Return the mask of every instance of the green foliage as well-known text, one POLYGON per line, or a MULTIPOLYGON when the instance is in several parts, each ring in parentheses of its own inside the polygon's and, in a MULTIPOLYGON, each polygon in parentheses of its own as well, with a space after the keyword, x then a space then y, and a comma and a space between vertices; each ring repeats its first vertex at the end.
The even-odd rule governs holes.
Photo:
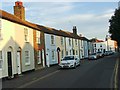
POLYGON ((111 33, 111 37, 112 39, 117 41, 119 46, 120 46, 120 8, 118 9, 116 9, 114 13, 114 14, 109 21, 110 23, 109 30, 110 35, 111 33))

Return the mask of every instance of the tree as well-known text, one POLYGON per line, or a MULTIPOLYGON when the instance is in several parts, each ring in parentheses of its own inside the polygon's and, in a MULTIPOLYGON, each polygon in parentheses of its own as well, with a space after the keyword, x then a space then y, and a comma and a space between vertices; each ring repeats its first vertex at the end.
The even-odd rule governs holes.
POLYGON ((115 10, 114 14, 109 21, 110 23, 109 30, 110 35, 111 33, 111 39, 117 41, 119 48, 120 46, 120 8, 119 8, 115 10))

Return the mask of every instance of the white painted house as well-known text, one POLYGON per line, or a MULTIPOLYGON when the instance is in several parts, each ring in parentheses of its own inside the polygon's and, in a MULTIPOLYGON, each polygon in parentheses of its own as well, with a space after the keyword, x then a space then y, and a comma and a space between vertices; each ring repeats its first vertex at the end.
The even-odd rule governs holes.
POLYGON ((116 52, 117 48, 117 42, 113 40, 112 41, 110 37, 108 40, 104 42, 104 43, 106 47, 105 46, 106 50, 107 51, 111 51, 116 52))
POLYGON ((2 27, 0 29, 1 30, 0 34, 0 54, 1 60, 0 64, 1 66, 0 73, 0 78, 5 77, 12 77, 17 74, 21 74, 21 73, 26 71, 33 70, 34 68, 34 50, 33 41, 33 37, 30 36, 33 36, 33 28, 28 27, 28 22, 25 22, 15 16, 3 11, 1 11, 0 12, 2 12, 2 15, 0 19, 1 25, 2 27))
POLYGON ((56 64, 58 63, 57 55, 57 51, 56 47, 57 49, 56 42, 56 35, 50 34, 46 34, 45 32, 45 43, 46 57, 46 61, 49 68, 49 65, 56 64))

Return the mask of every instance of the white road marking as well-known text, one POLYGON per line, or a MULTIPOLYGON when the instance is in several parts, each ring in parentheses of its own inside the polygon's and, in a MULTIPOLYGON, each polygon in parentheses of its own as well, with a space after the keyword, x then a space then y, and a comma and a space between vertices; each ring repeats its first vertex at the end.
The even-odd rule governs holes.
POLYGON ((117 89, 118 85, 117 87, 118 80, 117 82, 118 78, 117 80, 118 76, 117 78, 118 72, 118 68, 119 62, 119 58, 117 58, 114 69, 112 75, 111 79, 110 88, 113 90, 113 88, 117 89), (114 85, 113 86, 113 84, 114 84, 114 85))
POLYGON ((40 80, 51 76, 54 74, 59 72, 61 70, 56 70, 58 71, 55 71, 42 77, 38 78, 37 79, 27 83, 17 88, 24 88, 40 80))
POLYGON ((117 89, 118 88, 117 84, 118 86, 118 69, 119 63, 119 59, 118 57, 116 64, 115 76, 114 81, 114 88, 117 89))

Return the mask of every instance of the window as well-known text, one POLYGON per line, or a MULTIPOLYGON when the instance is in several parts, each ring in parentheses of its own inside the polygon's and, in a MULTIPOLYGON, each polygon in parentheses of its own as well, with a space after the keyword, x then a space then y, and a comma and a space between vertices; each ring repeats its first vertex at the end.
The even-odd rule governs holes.
POLYGON ((24 30, 25 42, 27 42, 29 41, 28 38, 29 40, 28 35, 28 29, 26 28, 24 28, 24 30))
POLYGON ((52 50, 52 58, 53 62, 55 58, 55 52, 56 51, 52 50))
POLYGON ((76 55, 78 55, 78 51, 76 49, 76 55))
POLYGON ((40 43, 40 31, 36 31, 36 41, 39 45, 40 43))
POLYGON ((2 24, 0 19, 0 39, 2 39, 2 24))
POLYGON ((75 45, 77 45, 77 40, 75 38, 75 45))
POLYGON ((61 54, 62 59, 64 55, 64 51, 62 49, 61 54))
POLYGON ((41 51, 39 51, 41 50, 37 51, 37 60, 38 64, 41 64, 41 51))
POLYGON ((71 54, 71 49, 70 51, 70 56, 71 54))
POLYGON ((54 44, 54 37, 55 36, 51 35, 51 44, 54 44))
POLYGON ((25 51, 25 65, 30 65, 30 52, 29 51, 25 51))
POLYGON ((66 55, 68 55, 68 51, 66 51, 66 55))
POLYGON ((63 37, 61 37, 61 45, 63 45, 63 37))
POLYGON ((69 37, 69 46, 71 46, 71 39, 69 37))
POLYGON ((3 61, 2 51, 0 51, 0 71, 2 69, 3 61))
POLYGON ((96 44, 94 44, 94 47, 96 47, 96 44))

